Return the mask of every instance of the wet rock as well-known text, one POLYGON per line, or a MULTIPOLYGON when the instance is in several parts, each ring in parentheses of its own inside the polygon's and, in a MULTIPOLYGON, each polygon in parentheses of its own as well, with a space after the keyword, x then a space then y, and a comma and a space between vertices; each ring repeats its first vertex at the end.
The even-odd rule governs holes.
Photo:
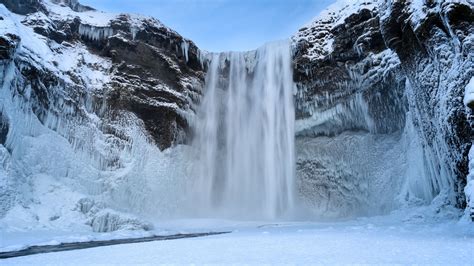
POLYGON ((0 60, 5 60, 12 59, 13 56, 18 46, 20 41, 20 37, 16 35, 12 34, 7 34, 3 36, 0 36, 0 60))
POLYGON ((24 15, 30 14, 39 11, 44 11, 46 10, 42 4, 40 0, 0 0, 0 3, 4 5, 10 10, 15 13, 19 14, 24 15))
POLYGON ((0 143, 1 145, 5 145, 5 143, 9 129, 9 125, 6 117, 3 116, 1 110, 0 112, 0 143))

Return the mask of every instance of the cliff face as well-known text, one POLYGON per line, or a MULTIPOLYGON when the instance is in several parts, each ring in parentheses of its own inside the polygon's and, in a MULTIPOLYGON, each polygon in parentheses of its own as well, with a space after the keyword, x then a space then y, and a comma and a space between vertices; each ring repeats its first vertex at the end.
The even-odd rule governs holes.
MULTIPOLYGON (((54 1, 50 2, 32 1, 2 1, 7 8, 14 12, 25 15, 21 23, 30 28, 37 34, 48 38, 48 47, 58 50, 68 47, 82 45, 89 53, 105 59, 111 64, 103 70, 110 80, 105 83, 102 94, 94 95, 105 99, 109 111, 114 112, 123 110, 134 114, 143 121, 148 133, 162 150, 174 144, 183 142, 188 131, 187 115, 192 115, 191 104, 198 99, 203 81, 203 66, 198 48, 190 41, 185 39, 153 18, 133 16, 122 14, 105 14, 81 5, 76 1, 54 1)), ((88 86, 72 73, 66 73, 75 85, 88 86)), ((17 36, 20 43, 22 36, 17 36)))
MULTIPOLYGON (((96 231, 110 231, 126 228, 151 228, 145 221, 123 213, 133 213, 142 218, 172 217, 188 198, 190 180, 188 166, 195 158, 188 142, 192 139, 191 124, 196 122, 195 107, 200 101, 208 63, 207 54, 156 19, 134 15, 102 13, 72 0, 0 0, 0 112, 0 191, 0 226, 12 226, 23 216, 26 224, 17 227, 46 226, 67 228, 86 225, 96 231)), ((469 161, 473 123, 474 89, 468 89, 473 73, 473 6, 465 1, 427 1, 423 4, 413 1, 392 1, 388 4, 375 0, 341 0, 293 36, 296 123, 296 162, 298 195, 306 205, 306 211, 321 217, 344 217, 382 214, 409 206, 432 206, 432 213, 455 213, 466 207, 466 216, 474 217, 474 163, 469 161)), ((230 75, 220 75, 217 82, 226 84, 230 75)), ((228 70, 229 60, 220 63, 228 70)))
POLYGON ((434 199, 441 205, 453 205, 464 209, 466 201, 464 189, 468 172, 468 152, 471 145, 471 132, 463 101, 465 87, 473 73, 472 30, 472 5, 461 1, 433 1, 418 5, 407 1, 395 1, 390 4, 380 1, 340 1, 313 22, 300 30, 293 38, 295 50, 295 80, 298 84, 297 103, 297 143, 301 142, 297 168, 301 193, 309 197, 302 197, 313 204, 319 201, 322 206, 338 217, 340 206, 352 213, 354 209, 364 212, 368 211, 361 206, 369 206, 377 202, 372 208, 383 212, 400 205, 430 202, 434 199), (394 201, 379 201, 381 195, 389 195, 394 201), (392 192, 385 191, 385 185, 390 185, 392 192), (395 151, 401 155, 388 156, 395 151), (380 167, 370 167, 373 163, 380 167), (354 194, 364 195, 357 198, 354 194), (359 165, 366 165, 363 170, 359 165))
MULTIPOLYGON (((388 47, 395 51, 400 59, 403 72, 409 80, 411 87, 410 108, 416 116, 416 123, 424 142, 425 151, 431 155, 438 175, 449 176, 449 187, 455 191, 456 197, 455 202, 458 207, 462 208, 466 207, 466 200, 463 190, 466 184, 468 172, 468 155, 471 144, 472 134, 467 115, 471 113, 471 109, 464 106, 463 101, 466 86, 474 74, 474 51, 473 47, 474 35, 474 6, 468 2, 462 1, 429 1, 422 6, 403 1, 396 1, 390 5, 385 4, 380 7, 383 13, 381 30, 386 41, 388 47)), ((470 198, 474 195, 465 195, 470 198)))
MULTIPOLYGON (((144 227, 135 219, 110 211, 108 207, 145 214, 144 203, 154 197, 166 198, 160 190, 166 191, 169 187, 163 186, 159 188, 150 183, 163 181, 161 174, 171 179, 181 161, 179 144, 186 142, 191 134, 189 124, 194 115, 193 105, 199 101, 204 78, 204 56, 192 42, 185 39, 153 18, 120 14, 103 13, 81 5, 76 1, 15 1, 1 0, 0 5, 0 77, 2 90, 0 98, 0 142, 1 158, 0 183, 1 192, 0 217, 24 214, 32 219, 33 224, 40 221, 63 226, 74 219, 65 218, 72 209, 80 210, 77 221, 88 220, 88 224, 99 231, 116 230, 121 226, 144 227), (65 202, 51 202, 51 206, 40 215, 40 211, 51 199, 51 191, 61 194, 73 189, 65 202), (89 202, 84 212, 81 202, 89 202), (105 228, 104 224, 114 224, 114 228, 105 228), (175 147, 166 152, 161 151, 171 147, 175 147), (162 172, 157 172, 157 163, 162 172), (167 161, 180 161, 173 164, 167 161)), ((158 209, 160 204, 158 198, 153 205, 158 209)))

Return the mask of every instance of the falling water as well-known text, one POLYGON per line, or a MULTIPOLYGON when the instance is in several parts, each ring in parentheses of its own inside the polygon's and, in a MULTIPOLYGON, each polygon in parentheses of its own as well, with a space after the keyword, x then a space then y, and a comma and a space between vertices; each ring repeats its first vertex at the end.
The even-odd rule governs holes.
POLYGON ((196 145, 199 151, 199 157, 196 168, 198 184, 193 189, 197 195, 192 205, 203 215, 245 218, 252 219, 271 219, 283 217, 291 211, 293 205, 295 161, 294 154, 294 115, 293 96, 294 84, 292 78, 291 54, 289 42, 283 41, 269 44, 253 52, 236 52, 213 54, 208 71, 203 99, 196 127, 196 145))

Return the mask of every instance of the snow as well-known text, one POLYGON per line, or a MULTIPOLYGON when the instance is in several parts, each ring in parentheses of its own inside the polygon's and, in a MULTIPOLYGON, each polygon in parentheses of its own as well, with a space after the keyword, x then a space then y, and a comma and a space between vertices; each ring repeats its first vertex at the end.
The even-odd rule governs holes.
POLYGON ((467 207, 466 208, 465 214, 465 218, 468 219, 474 220, 474 149, 474 145, 470 148, 469 155, 469 173, 467 177, 467 183, 464 189, 464 192, 466 196, 467 207))
POLYGON ((473 103, 474 101, 474 77, 471 77, 471 78, 465 88, 464 101, 463 101, 465 106, 469 106, 468 105, 473 103))
POLYGON ((94 10, 87 10, 79 12, 73 10, 66 5, 56 4, 50 0, 42 1, 48 10, 50 19, 55 20, 72 20, 79 18, 81 22, 79 26, 79 33, 89 39, 95 41, 104 39, 114 34, 114 30, 110 26, 112 21, 117 19, 120 17, 125 17, 130 26, 130 31, 132 35, 132 39, 135 39, 137 32, 144 28, 144 23, 148 22, 159 28, 163 27, 172 32, 175 32, 168 28, 155 18, 137 14, 128 14, 105 12, 94 10))
MULTIPOLYGON (((464 189, 465 194, 467 203, 466 212, 466 217, 471 215, 471 219, 474 219, 474 146, 471 146, 469 153, 469 173, 467 177, 467 183, 464 189)), ((466 107, 472 109, 474 101, 474 77, 471 78, 465 88, 464 94, 464 98, 463 102, 466 107)), ((473 112, 472 111, 467 112, 473 112)))
POLYGON ((46 66, 52 68, 51 59, 51 50, 47 44, 45 38, 35 33, 31 28, 24 26, 21 22, 22 16, 16 15, 12 13, 2 4, 0 4, 0 16, 3 17, 2 23, 0 23, 0 35, 13 34, 17 36, 21 36, 21 40, 19 50, 19 52, 23 51, 29 54, 36 64, 40 64, 40 62, 46 66))
POLYGON ((362 9, 367 9, 371 10, 376 8, 378 4, 378 0, 338 0, 332 4, 324 10, 304 26, 308 27, 312 26, 320 20, 331 20, 334 27, 335 27, 343 23, 346 18, 351 15, 358 13, 362 9))
POLYGON ((6 259, 2 261, 2 265, 39 264, 79 264, 83 265, 96 264, 144 264, 148 265, 160 263, 237 264, 283 264, 287 263, 296 264, 344 264, 348 263, 365 264, 450 264, 454 263, 459 265, 472 263, 472 251, 474 247, 474 229, 463 224, 447 221, 431 224, 422 224, 414 222, 395 222, 383 217, 342 222, 275 222, 271 223, 259 222, 212 221, 189 220, 169 222, 176 228, 187 227, 191 230, 226 230, 231 229, 233 233, 214 236, 111 246, 80 250, 35 255, 6 259))
POLYGON ((334 40, 331 31, 338 26, 344 23, 344 20, 351 15, 356 13, 363 9, 367 9, 373 11, 375 11, 378 6, 378 0, 338 0, 323 11, 301 28, 298 32, 293 35, 292 40, 294 44, 304 41, 312 44, 312 47, 308 48, 308 53, 304 56, 311 60, 323 59, 333 51, 332 47, 334 40))
POLYGON ((118 14, 114 13, 104 12, 93 10, 81 12, 77 12, 68 7, 64 5, 59 5, 54 3, 49 0, 42 1, 51 13, 52 19, 63 20, 72 20, 77 17, 79 17, 82 23, 98 27, 104 27, 108 26, 111 20, 116 18, 118 14))

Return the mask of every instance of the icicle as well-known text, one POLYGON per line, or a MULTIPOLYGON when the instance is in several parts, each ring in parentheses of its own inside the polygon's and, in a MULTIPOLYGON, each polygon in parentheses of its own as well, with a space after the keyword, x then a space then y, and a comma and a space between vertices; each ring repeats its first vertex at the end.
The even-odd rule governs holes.
POLYGON ((133 27, 133 25, 130 29, 130 30, 132 34, 132 40, 135 40, 137 34, 139 30, 137 27, 133 27))
POLYGON ((188 55, 189 43, 184 40, 184 38, 181 44, 181 47, 182 53, 185 57, 186 64, 188 61, 188 55))
POLYGON ((95 41, 103 40, 113 35, 114 34, 114 30, 112 28, 108 27, 97 27, 84 24, 80 24, 79 27, 79 34, 87 39, 95 41))
POLYGON ((205 58, 206 56, 204 52, 199 49, 198 50, 198 56, 199 62, 200 64, 202 69, 204 69, 204 64, 205 58))

